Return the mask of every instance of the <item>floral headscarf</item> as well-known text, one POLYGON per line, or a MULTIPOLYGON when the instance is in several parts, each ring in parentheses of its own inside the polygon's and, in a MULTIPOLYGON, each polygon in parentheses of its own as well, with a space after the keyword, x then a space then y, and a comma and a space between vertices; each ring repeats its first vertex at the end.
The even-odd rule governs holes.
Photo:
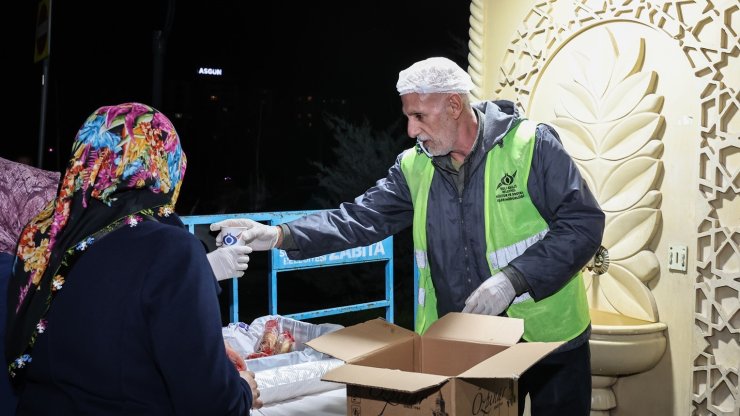
POLYGON ((7 338, 7 352, 10 376, 17 381, 27 363, 31 361, 31 351, 38 337, 47 327, 46 315, 53 300, 63 287, 67 272, 86 248, 100 237, 124 224, 132 225, 146 217, 167 216, 173 212, 186 167, 186 158, 173 125, 162 113, 144 104, 129 103, 98 108, 85 122, 78 132, 72 147, 72 155, 56 197, 22 231, 17 252, 18 259, 8 289, 10 301, 18 300, 10 314, 7 338))

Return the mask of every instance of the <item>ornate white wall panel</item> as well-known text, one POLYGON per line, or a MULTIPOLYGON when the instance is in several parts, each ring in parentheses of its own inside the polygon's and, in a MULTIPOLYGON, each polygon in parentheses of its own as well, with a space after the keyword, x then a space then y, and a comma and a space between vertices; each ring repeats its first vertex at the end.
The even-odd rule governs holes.
POLYGON ((613 265, 609 273, 587 281, 592 308, 653 322, 667 322, 668 352, 652 371, 619 380, 614 389, 618 397, 628 397, 611 414, 667 414, 736 415, 740 413, 739 375, 740 355, 740 107, 740 0, 709 1, 563 1, 475 0, 471 1, 469 71, 476 85, 475 96, 480 99, 511 98, 529 118, 549 122, 557 128, 567 149, 576 160, 608 216, 604 245, 610 248, 613 265), (688 272, 672 270, 668 264, 669 252, 681 246, 688 247, 688 272))

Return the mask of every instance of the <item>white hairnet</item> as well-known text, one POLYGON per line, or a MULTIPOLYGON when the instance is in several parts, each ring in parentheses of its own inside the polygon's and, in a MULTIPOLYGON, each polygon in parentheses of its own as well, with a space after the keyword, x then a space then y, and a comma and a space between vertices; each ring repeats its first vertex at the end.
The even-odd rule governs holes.
POLYGON ((448 93, 452 92, 461 93, 468 93, 473 89, 474 85, 471 78, 468 73, 458 66, 455 62, 443 57, 433 57, 415 63, 408 68, 400 72, 398 81, 396 87, 400 95, 412 93, 448 93))

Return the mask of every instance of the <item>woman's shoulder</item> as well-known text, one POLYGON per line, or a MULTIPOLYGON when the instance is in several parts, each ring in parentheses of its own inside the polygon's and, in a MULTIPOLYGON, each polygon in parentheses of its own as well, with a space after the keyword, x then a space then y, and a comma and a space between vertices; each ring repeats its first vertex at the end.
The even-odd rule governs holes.
POLYGON ((157 247, 157 250, 162 250, 167 251, 174 250, 178 251, 187 250, 192 250, 205 251, 200 240, 187 230, 177 218, 177 222, 166 219, 162 221, 155 220, 142 219, 135 224, 123 225, 130 231, 121 235, 122 238, 134 240, 133 243, 146 247, 157 247))

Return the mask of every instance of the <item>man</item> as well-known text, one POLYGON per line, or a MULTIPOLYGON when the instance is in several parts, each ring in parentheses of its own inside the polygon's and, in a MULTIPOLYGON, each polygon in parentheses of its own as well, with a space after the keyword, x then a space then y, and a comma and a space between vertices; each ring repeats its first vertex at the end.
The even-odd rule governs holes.
MULTIPOLYGON (((212 225, 212 231, 228 225, 250 226, 242 236, 255 251, 282 247, 291 259, 302 259, 376 242, 413 224, 415 255, 420 274, 416 330, 422 332, 438 317, 453 311, 495 315, 502 314, 525 319, 525 341, 567 341, 563 346, 531 368, 520 380, 520 396, 530 395, 533 415, 588 415, 591 391, 589 346, 590 322, 586 297, 580 270, 600 246, 604 225, 604 215, 551 126, 523 121, 510 101, 481 102, 471 106, 468 95, 473 86, 470 76, 452 61, 444 58, 432 58, 416 63, 400 73, 397 87, 408 122, 407 134, 417 140, 417 147, 400 154, 386 176, 351 203, 342 203, 338 209, 319 212, 279 226, 268 226, 248 220, 230 220, 212 225)), ((520 400, 520 415, 525 401, 520 400)))

